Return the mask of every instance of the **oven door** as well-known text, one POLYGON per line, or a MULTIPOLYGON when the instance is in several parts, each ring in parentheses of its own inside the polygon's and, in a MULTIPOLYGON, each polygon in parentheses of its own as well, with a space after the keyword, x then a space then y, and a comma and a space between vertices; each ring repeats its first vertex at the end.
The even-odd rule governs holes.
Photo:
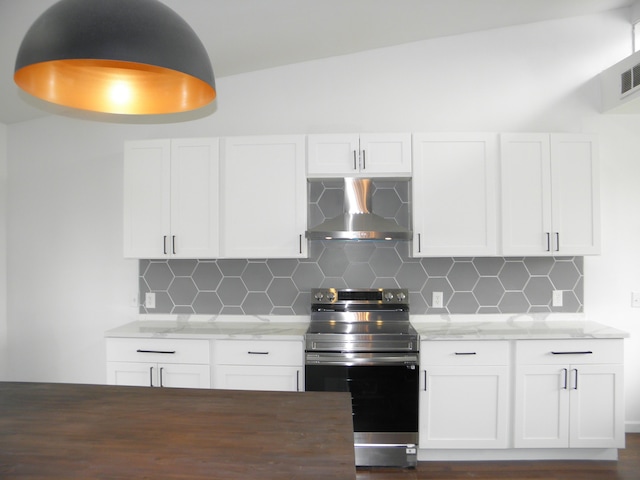
POLYGON ((417 441, 419 376, 417 354, 395 353, 344 353, 332 352, 328 353, 308 352, 305 368, 305 391, 325 391, 350 392, 352 399, 354 430, 356 437, 364 437, 360 433, 409 433, 414 443, 417 441))

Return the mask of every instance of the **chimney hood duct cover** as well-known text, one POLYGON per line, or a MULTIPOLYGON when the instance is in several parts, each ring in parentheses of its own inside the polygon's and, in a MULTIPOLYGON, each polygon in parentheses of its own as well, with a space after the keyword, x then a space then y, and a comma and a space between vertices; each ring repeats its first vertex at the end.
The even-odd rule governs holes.
POLYGON ((306 233, 307 238, 314 240, 412 240, 412 232, 392 221, 371 212, 371 179, 346 177, 344 181, 344 213, 328 220, 310 229, 306 233))

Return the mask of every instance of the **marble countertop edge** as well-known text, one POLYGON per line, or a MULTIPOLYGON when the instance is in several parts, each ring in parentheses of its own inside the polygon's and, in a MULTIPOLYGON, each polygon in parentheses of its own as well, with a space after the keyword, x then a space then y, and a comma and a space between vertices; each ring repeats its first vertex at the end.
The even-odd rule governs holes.
MULTIPOLYGON (((629 338, 629 333, 607 325, 587 319, 584 314, 525 314, 509 315, 411 315, 411 321, 420 336, 421 340, 487 340, 629 338)), ((129 337, 136 338, 179 338, 244 339, 303 340, 309 321, 309 316, 301 315, 284 316, 270 315, 141 315, 128 323, 106 331, 104 336, 108 338, 129 337)))

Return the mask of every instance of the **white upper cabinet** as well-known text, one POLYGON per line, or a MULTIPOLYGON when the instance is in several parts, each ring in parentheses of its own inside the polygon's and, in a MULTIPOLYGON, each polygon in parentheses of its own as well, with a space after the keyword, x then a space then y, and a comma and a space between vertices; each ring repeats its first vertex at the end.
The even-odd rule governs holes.
POLYGON ((298 258, 307 256, 307 243, 305 236, 307 213, 307 188, 305 170, 305 137, 301 135, 283 136, 226 137, 222 142, 221 181, 221 258, 298 258))
POLYGON ((431 134, 413 134, 413 159, 414 169, 412 189, 413 201, 413 256, 491 256, 497 254, 497 190, 498 169, 497 134, 467 133, 435 133, 431 134))
POLYGON ((502 214, 502 255, 556 256, 600 254, 599 182, 597 145, 592 136, 580 134, 536 134, 501 134, 502 214))
POLYGON ((308 135, 307 140, 307 173, 309 177, 340 177, 349 176, 378 177, 406 177, 411 176, 411 134, 407 133, 391 134, 328 134, 308 135))
POLYGON ((218 229, 219 207, 218 192, 219 144, 218 139, 210 138, 137 141, 125 143, 124 184, 124 256, 131 258, 214 258, 218 256, 218 229))

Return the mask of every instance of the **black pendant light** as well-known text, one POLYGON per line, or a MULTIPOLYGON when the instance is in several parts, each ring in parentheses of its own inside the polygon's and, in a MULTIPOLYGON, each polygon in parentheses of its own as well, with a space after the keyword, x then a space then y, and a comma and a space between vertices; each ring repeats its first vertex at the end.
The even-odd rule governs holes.
POLYGON ((184 112, 200 108, 212 102, 216 96, 214 76, 210 61, 204 46, 191 27, 170 8, 156 0, 61 0, 43 13, 29 29, 19 49, 15 66, 14 80, 20 88, 34 96, 55 104, 96 112, 140 115, 184 112))

